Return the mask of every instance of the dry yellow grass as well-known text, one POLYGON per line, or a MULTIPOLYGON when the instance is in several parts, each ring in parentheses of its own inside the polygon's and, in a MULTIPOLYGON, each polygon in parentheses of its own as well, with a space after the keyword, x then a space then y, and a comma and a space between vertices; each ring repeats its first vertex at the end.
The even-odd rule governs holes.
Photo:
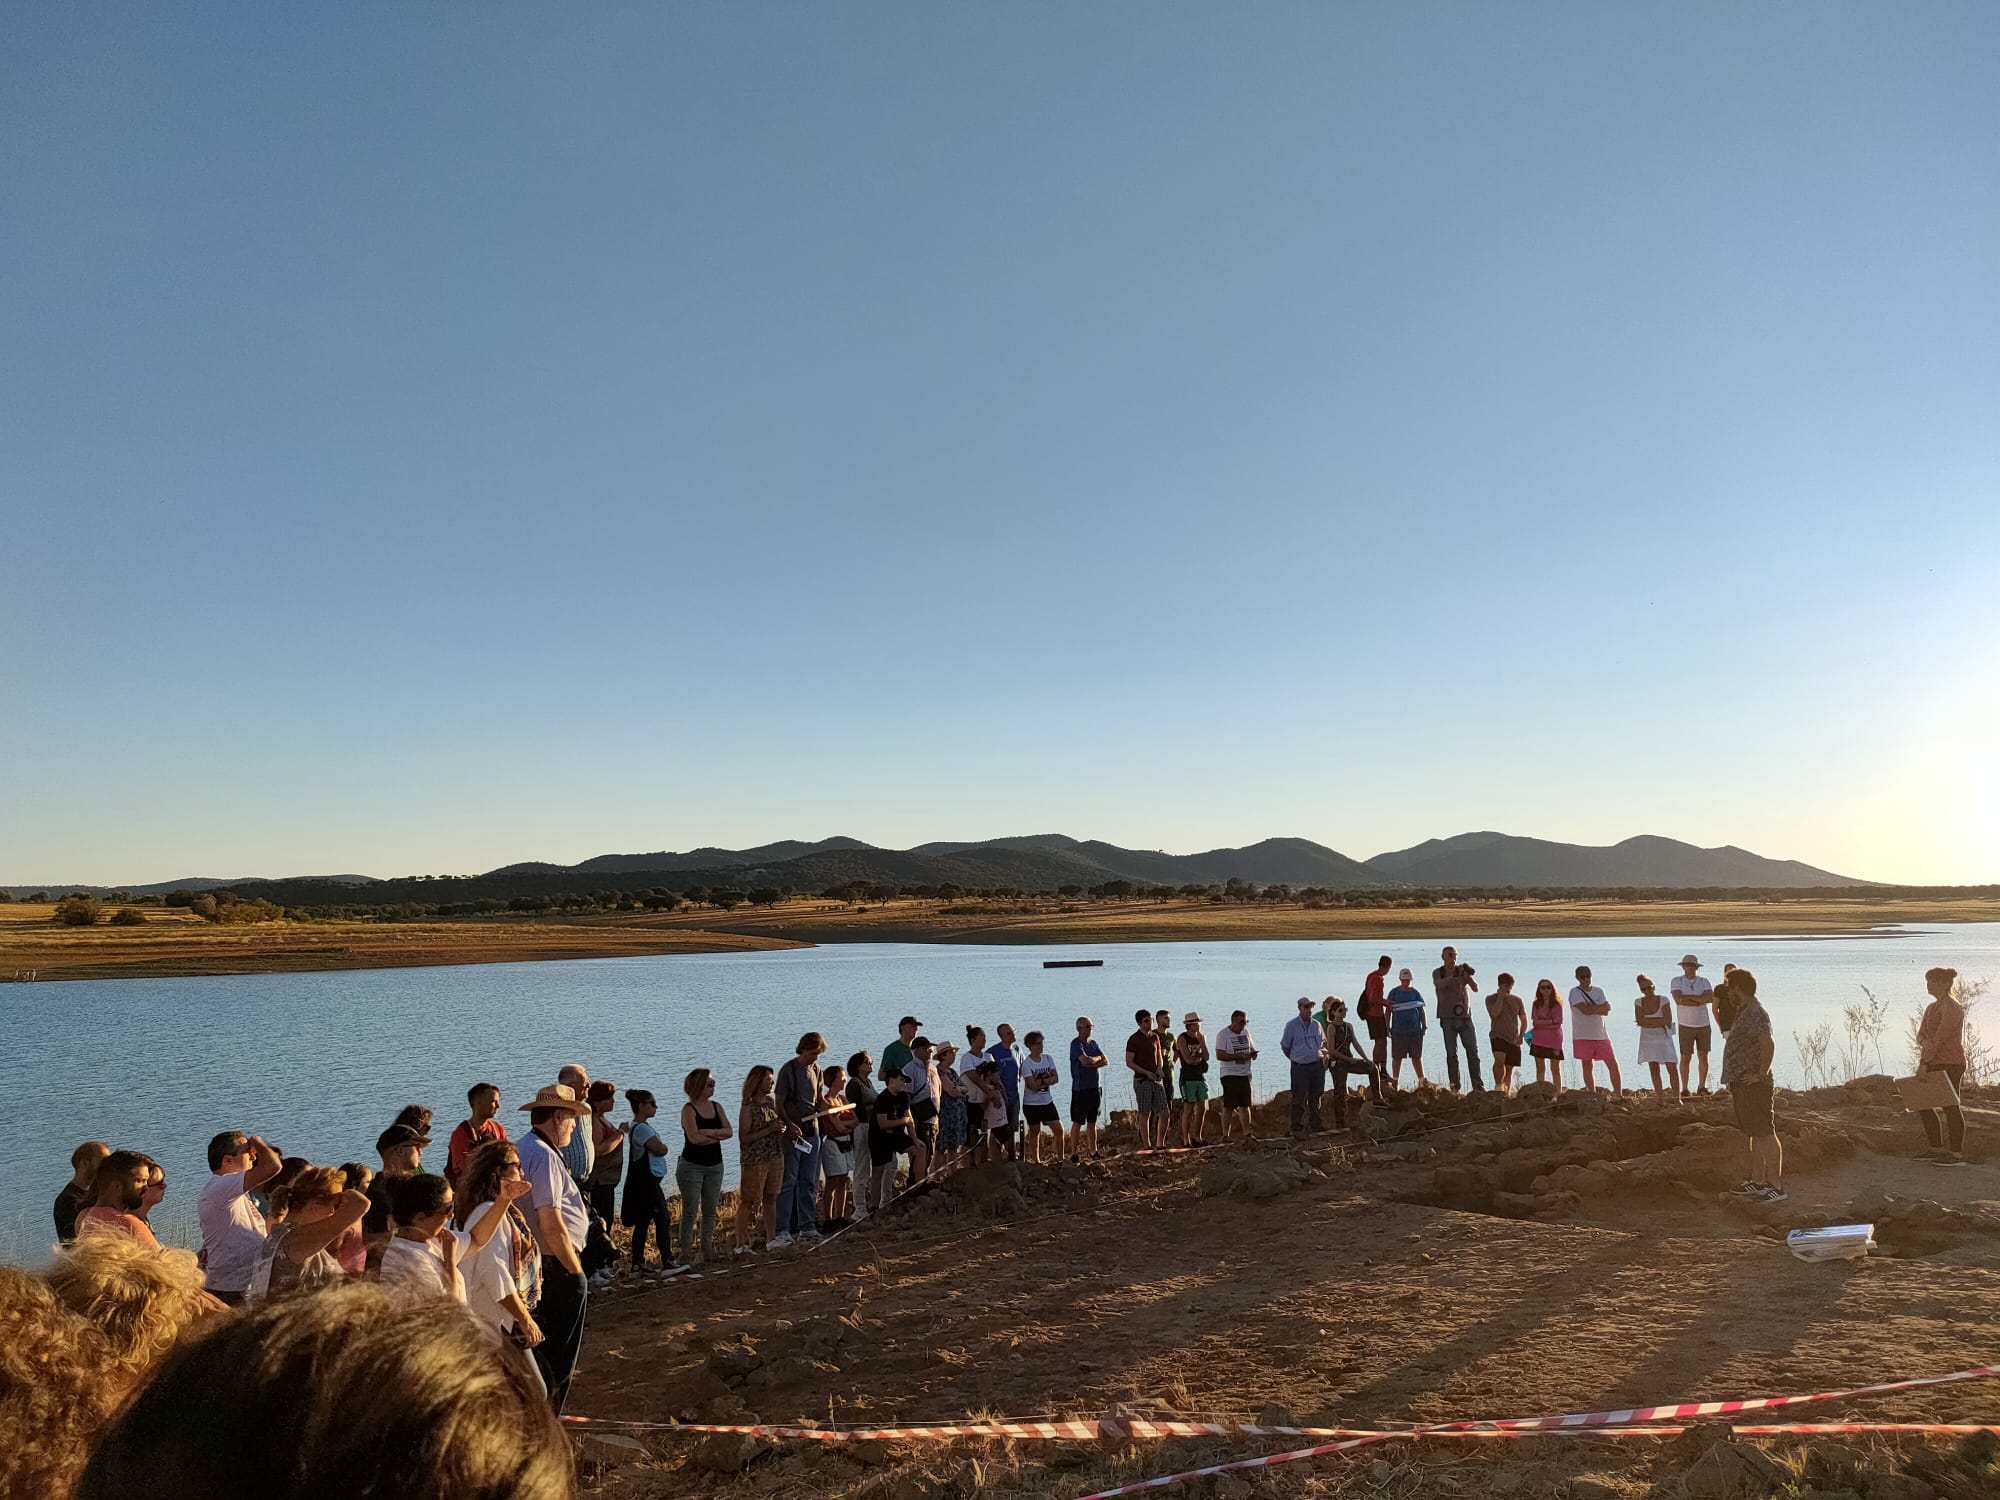
POLYGON ((1652 902, 1458 902, 1430 907, 1308 910, 1300 906, 1214 906, 1205 902, 995 903, 891 902, 862 909, 805 897, 769 909, 539 918, 471 918, 400 922, 350 920, 215 926, 177 908, 146 907, 146 926, 67 928, 52 924, 50 905, 0 904, 0 982, 31 971, 41 980, 275 972, 755 950, 839 942, 1043 944, 1185 941, 1520 937, 1853 932, 1892 923, 2000 921, 2000 900, 1652 902))

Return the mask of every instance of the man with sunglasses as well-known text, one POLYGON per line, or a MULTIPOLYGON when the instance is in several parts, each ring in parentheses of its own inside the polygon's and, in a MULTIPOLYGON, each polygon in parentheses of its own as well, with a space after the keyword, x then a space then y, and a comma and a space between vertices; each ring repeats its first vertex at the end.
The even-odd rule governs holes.
POLYGON ((282 1164, 281 1154, 257 1136, 246 1136, 242 1131, 226 1131, 213 1137, 207 1146, 211 1176, 198 1194, 197 1209, 202 1235, 201 1259, 209 1293, 228 1305, 241 1305, 267 1231, 266 1221, 250 1194, 276 1177, 282 1164))

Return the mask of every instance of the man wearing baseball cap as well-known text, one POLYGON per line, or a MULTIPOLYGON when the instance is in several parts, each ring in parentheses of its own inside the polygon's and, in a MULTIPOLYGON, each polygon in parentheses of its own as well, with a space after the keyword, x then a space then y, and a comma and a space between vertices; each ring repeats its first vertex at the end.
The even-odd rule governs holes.
POLYGON ((558 1084, 545 1086, 521 1110, 530 1113, 530 1131, 517 1142, 517 1153, 528 1188, 526 1214, 542 1254, 541 1297, 535 1316, 545 1338, 531 1351, 558 1416, 563 1410, 584 1332, 589 1289, 581 1258, 590 1230, 590 1212, 561 1152, 591 1110, 572 1087, 558 1084))
POLYGON ((388 1184, 395 1178, 416 1175, 421 1169, 421 1152, 430 1142, 430 1138, 409 1125, 393 1124, 378 1136, 376 1147, 382 1166, 371 1181, 368 1191, 370 1207, 362 1225, 371 1265, 378 1259, 392 1232, 388 1184))
POLYGON ((1696 955, 1689 953, 1681 961, 1682 973, 1670 980, 1670 990, 1676 1009, 1676 1019, 1680 1034, 1679 1047, 1682 1093, 1685 1098, 1690 1091, 1690 1063, 1695 1054, 1699 1056, 1700 1080, 1699 1094, 1707 1096, 1712 1034, 1710 1021, 1713 1002, 1713 988, 1710 982, 1697 974, 1702 965, 1696 955))

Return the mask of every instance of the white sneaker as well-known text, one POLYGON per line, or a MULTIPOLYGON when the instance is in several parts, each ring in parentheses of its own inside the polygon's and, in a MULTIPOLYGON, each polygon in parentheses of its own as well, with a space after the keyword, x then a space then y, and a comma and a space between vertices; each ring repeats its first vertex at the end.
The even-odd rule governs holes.
POLYGON ((794 1242, 793 1237, 787 1232, 781 1232, 769 1239, 767 1248, 774 1250, 779 1250, 791 1247, 794 1242))
POLYGON ((868 1217, 868 1211, 864 1208, 858 1208, 851 1216, 851 1223, 860 1223, 868 1217))
POLYGON ((796 1240, 800 1244, 809 1246, 819 1244, 824 1237, 817 1229, 811 1229, 801 1233, 796 1240))
POLYGON ((607 1269, 601 1269, 589 1277, 589 1286, 595 1290, 602 1290, 607 1288, 612 1284, 613 1278, 611 1272, 607 1269))
POLYGON ((732 1255, 735 1257, 742 1257, 754 1255, 755 1251, 750 1246, 744 1245, 739 1245, 733 1248, 732 1255))

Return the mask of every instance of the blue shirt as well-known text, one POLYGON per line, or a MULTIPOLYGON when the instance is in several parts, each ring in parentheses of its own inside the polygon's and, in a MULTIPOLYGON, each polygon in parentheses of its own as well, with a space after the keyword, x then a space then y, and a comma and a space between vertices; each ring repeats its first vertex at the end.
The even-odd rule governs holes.
POLYGON ((1085 1066, 1081 1060, 1085 1057, 1102 1058, 1104 1054, 1094 1038, 1086 1042, 1082 1037, 1072 1037, 1070 1044, 1070 1072, 1073 1094, 1087 1094, 1101 1092, 1100 1069, 1094 1066, 1085 1066))
POLYGON ((1011 1096, 1019 1092, 1020 1060, 1013 1047, 1003 1042, 995 1042, 988 1050, 988 1057, 999 1064, 1003 1090, 1011 1096))
POLYGON ((1425 999, 1421 992, 1413 988, 1399 986, 1387 992, 1386 1001, 1390 1008, 1390 1030, 1393 1035, 1421 1035, 1425 1029, 1425 999))

